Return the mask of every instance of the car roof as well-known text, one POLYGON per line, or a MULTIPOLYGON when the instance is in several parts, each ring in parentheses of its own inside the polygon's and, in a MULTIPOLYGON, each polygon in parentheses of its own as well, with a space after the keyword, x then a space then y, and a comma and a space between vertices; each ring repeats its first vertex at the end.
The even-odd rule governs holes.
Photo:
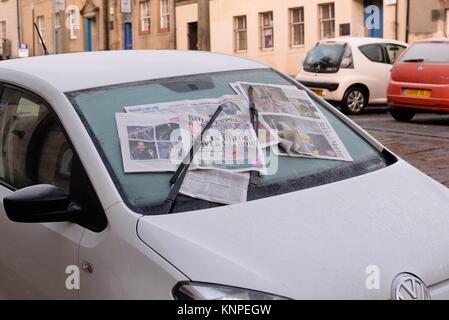
POLYGON ((360 45, 376 43, 390 43, 402 45, 407 46, 407 43, 396 40, 380 38, 366 37, 340 37, 342 38, 337 38, 325 39, 321 40, 320 43, 327 42, 335 42, 346 43, 358 46, 360 45))
POLYGON ((229 55, 195 51, 155 50, 133 50, 131 51, 109 51, 76 53, 52 55, 10 60, 0 62, 0 81, 5 80, 1 78, 2 70, 13 71, 15 76, 28 79, 32 78, 36 81, 44 81, 62 92, 67 92, 118 84, 189 75, 238 70, 269 68, 267 65, 254 61, 229 55))

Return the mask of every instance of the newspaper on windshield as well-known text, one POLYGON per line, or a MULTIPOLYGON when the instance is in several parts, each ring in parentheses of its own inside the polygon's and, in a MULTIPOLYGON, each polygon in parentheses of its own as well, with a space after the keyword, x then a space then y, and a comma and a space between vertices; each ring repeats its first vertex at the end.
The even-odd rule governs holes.
POLYGON ((124 170, 125 173, 138 172, 146 172, 150 171, 154 172, 175 171, 177 167, 183 159, 186 152, 182 138, 181 132, 187 130, 186 126, 188 121, 186 115, 153 115, 116 113, 116 121, 120 143, 124 170))
POLYGON ((233 204, 247 201, 247 193, 249 181, 249 173, 237 173, 215 170, 196 170, 192 171, 189 171, 179 192, 188 196, 222 204, 233 204))
POLYGON ((347 161, 353 161, 353 160, 340 138, 326 117, 310 98, 305 91, 292 86, 286 86, 241 82, 230 84, 236 93, 242 96, 249 102, 248 89, 252 85, 255 106, 259 113, 260 120, 269 128, 277 133, 278 141, 278 147, 273 149, 277 155, 295 157, 310 157, 323 159, 347 161))
MULTIPOLYGON (((196 115, 205 119, 210 119, 220 105, 225 106, 219 117, 249 115, 248 103, 243 96, 235 95, 226 95, 219 98, 192 100, 186 100, 160 103, 132 106, 128 106, 124 108, 127 113, 182 114, 196 115)), ((258 137, 261 147, 264 148, 278 144, 278 136, 272 129, 261 122, 259 122, 259 128, 258 137)))
POLYGON ((210 118, 215 112, 220 104, 224 106, 221 116, 227 116, 248 113, 248 106, 246 101, 242 96, 234 95, 226 95, 219 98, 191 100, 185 100, 169 102, 132 106, 127 106, 124 108, 126 112, 131 113, 170 113, 174 114, 179 113, 183 113, 196 114, 200 116, 205 116, 210 118))
MULTIPOLYGON (((122 155, 125 172, 175 171, 183 157, 190 148, 211 118, 206 115, 173 112, 178 107, 164 107, 161 112, 134 113, 116 113, 117 125, 122 151, 122 155)), ((196 154, 190 166, 191 169, 212 169, 236 172, 258 171, 265 172, 265 159, 262 151, 262 147, 247 114, 241 113, 233 116, 222 116, 217 118, 209 130, 203 134, 200 148, 196 154)), ((216 111, 219 104, 215 104, 216 111)))

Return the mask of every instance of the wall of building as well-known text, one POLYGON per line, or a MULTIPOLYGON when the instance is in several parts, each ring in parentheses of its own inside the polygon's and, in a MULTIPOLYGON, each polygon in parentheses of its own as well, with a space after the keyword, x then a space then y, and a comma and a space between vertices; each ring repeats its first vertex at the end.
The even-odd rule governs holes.
MULTIPOLYGON (((33 7, 34 9, 34 21, 37 22, 37 17, 43 15, 45 20, 45 41, 50 53, 79 52, 87 51, 87 19, 91 18, 92 42, 92 51, 109 49, 114 50, 125 50, 124 35, 124 22, 132 22, 132 49, 175 49, 175 15, 170 13, 170 30, 160 30, 160 15, 159 0, 151 0, 152 11, 151 32, 146 34, 140 33, 140 0, 132 0, 132 14, 122 14, 121 0, 110 0, 108 8, 104 9, 104 0, 66 0, 66 4, 62 11, 57 11, 61 22, 57 37, 53 33, 52 0, 23 0, 23 14, 24 40, 29 46, 31 55, 42 55, 43 51, 37 39, 37 35, 33 28, 33 7), (71 33, 69 21, 69 12, 73 9, 79 10, 79 22, 75 32, 71 33), (108 44, 106 44, 106 31, 109 35, 108 44), (59 40, 59 45, 56 45, 55 37, 59 40), (33 33, 35 38, 33 48, 33 33)), ((169 0, 169 7, 174 11, 174 0, 169 0)))
POLYGON ((11 45, 11 57, 13 58, 17 57, 17 51, 19 44, 18 16, 17 13, 17 0, 7 0, 5 1, 0 1, 0 21, 6 21, 6 38, 10 41, 11 45))
MULTIPOLYGON (((252 58, 272 66, 294 76, 299 71, 306 54, 320 39, 319 5, 332 2, 328 0, 285 0, 281 1, 263 0, 211 0, 210 5, 211 37, 211 51, 239 55, 252 58), (304 7, 305 39, 304 45, 292 48, 290 44, 289 8, 304 7), (273 11, 274 39, 274 48, 269 50, 260 50, 259 12, 273 11), (234 16, 247 15, 248 49, 243 53, 236 53, 234 47, 234 16)), ((367 36, 367 31, 364 25, 364 0, 335 0, 335 34, 339 37, 339 25, 350 23, 350 36, 367 36)), ((182 1, 178 4, 176 13, 177 21, 177 41, 178 49, 188 49, 187 32, 187 22, 197 21, 197 4, 193 1, 182 1)), ((396 35, 396 10, 395 5, 384 5, 384 37, 394 39, 396 35)), ((398 0, 398 40, 405 40, 406 0, 398 0)))

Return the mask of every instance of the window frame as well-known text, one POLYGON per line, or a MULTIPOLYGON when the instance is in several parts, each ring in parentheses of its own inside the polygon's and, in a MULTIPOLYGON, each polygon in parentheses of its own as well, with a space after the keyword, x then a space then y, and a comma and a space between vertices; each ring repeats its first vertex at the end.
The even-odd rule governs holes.
POLYGON ((142 35, 146 35, 151 34, 152 28, 152 9, 151 4, 152 6, 152 1, 150 0, 140 0, 139 3, 139 34, 142 35), (148 8, 149 12, 148 11, 148 16, 144 16, 144 12, 143 8, 145 4, 148 4, 148 8), (148 29, 144 30, 144 24, 147 19, 148 21, 148 29))
POLYGON ((235 16, 233 17, 234 27, 234 52, 237 53, 244 53, 248 51, 248 30, 247 19, 247 15, 238 15, 240 16, 235 16), (239 44, 239 34, 243 32, 247 33, 246 34, 245 43, 245 49, 240 49, 239 44), (238 21, 240 18, 244 18, 245 24, 245 28, 239 29, 239 26, 238 21))
POLYGON ((43 41, 44 45, 46 43, 45 38, 45 16, 43 15, 41 15, 36 17, 36 23, 39 31, 41 35, 41 37, 38 37, 38 41, 42 44, 43 41), (39 23, 42 22, 42 25, 39 23), (41 38, 42 36, 42 40, 41 42, 41 38))
POLYGON ((5 19, 1 20, 0 21, 0 39, 6 39, 7 37, 7 20, 5 19), (4 38, 2 34, 2 33, 4 33, 4 38), (4 25, 4 27, 1 26, 4 25))
POLYGON ((319 20, 319 31, 320 39, 326 39, 335 38, 336 36, 336 21, 335 6, 335 2, 329 2, 327 3, 322 3, 318 4, 318 8, 319 10, 318 14, 319 20), (328 37, 324 36, 324 29, 323 27, 325 22, 333 22, 333 35, 329 36, 328 37), (331 12, 333 13, 332 17, 328 18, 323 18, 323 14, 325 6, 326 7, 328 7, 329 13, 331 12), (330 8, 334 8, 331 11, 330 8))
POLYGON ((170 30, 170 1, 168 0, 159 0, 159 32, 169 32, 170 30), (163 12, 163 7, 162 3, 165 2, 167 3, 166 7, 167 11, 165 12, 163 12), (162 23, 165 21, 164 18, 167 18, 167 26, 163 26, 162 23))
POLYGON ((262 51, 270 51, 274 50, 274 45, 275 47, 274 40, 274 12, 272 11, 266 11, 264 12, 260 12, 259 15, 259 24, 260 42, 260 46, 259 46, 262 51), (271 38, 272 36, 271 42, 271 46, 266 48, 265 43, 265 39, 264 35, 266 30, 271 30, 271 38), (264 25, 265 15, 271 15, 271 24, 266 26, 264 25))
MULTIPOLYGON (((70 181, 70 190, 69 194, 71 199, 74 195, 77 198, 81 197, 87 186, 92 192, 91 197, 93 197, 95 204, 90 204, 88 208, 87 208, 90 214, 92 205, 94 205, 98 211, 93 215, 76 222, 73 222, 91 231, 98 233, 104 230, 109 223, 103 207, 95 189, 87 173, 79 155, 59 117, 54 109, 48 101, 39 95, 23 87, 0 80, 0 102, 2 99, 6 88, 7 88, 21 92, 41 102, 43 106, 45 106, 50 114, 52 114, 56 123, 61 129, 61 131, 67 143, 73 152, 72 167, 74 162, 78 162, 74 165, 78 168, 77 174, 71 174, 70 181), (72 176, 77 178, 73 180, 81 180, 81 183, 72 181, 72 176), (74 187, 72 191, 72 183, 74 187), (99 223, 99 225, 94 224, 99 223)), ((0 177, 0 185, 13 192, 19 190, 19 188, 12 186, 0 177)))
POLYGON ((366 44, 358 46, 358 49, 363 56, 371 62, 374 63, 387 64, 387 56, 386 49, 383 43, 368 43, 370 44, 366 44), (382 58, 383 61, 382 62, 371 60, 361 49, 370 46, 378 46, 381 48, 382 58))
POLYGON ((289 42, 290 48, 301 48, 305 46, 305 15, 304 6, 300 6, 300 7, 289 8, 289 42), (302 43, 298 44, 294 44, 295 26, 302 26, 302 43), (302 13, 302 21, 294 22, 293 19, 295 9, 302 13))

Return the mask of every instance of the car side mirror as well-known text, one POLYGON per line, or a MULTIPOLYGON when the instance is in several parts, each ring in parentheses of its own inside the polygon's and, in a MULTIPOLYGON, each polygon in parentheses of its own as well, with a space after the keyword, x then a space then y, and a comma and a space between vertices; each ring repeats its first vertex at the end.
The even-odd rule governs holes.
POLYGON ((28 187, 18 190, 3 199, 4 208, 9 219, 15 222, 30 223, 63 222, 67 221, 74 222, 79 219, 81 212, 81 208, 70 201, 69 194, 54 185, 42 184, 28 187))

